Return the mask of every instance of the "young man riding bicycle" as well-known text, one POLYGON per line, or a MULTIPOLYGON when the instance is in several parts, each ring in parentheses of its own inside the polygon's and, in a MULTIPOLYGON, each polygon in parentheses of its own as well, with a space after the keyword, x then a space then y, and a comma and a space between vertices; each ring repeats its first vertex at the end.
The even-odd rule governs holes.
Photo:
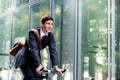
POLYGON ((40 33, 40 45, 36 35, 33 30, 29 31, 29 36, 27 42, 27 46, 29 47, 26 54, 27 55, 26 58, 26 64, 23 65, 19 68, 21 69, 24 76, 24 79, 22 80, 39 80, 41 79, 41 75, 42 71, 41 70, 43 67, 41 63, 40 50, 44 49, 47 45, 49 48, 50 56, 50 60, 51 58, 53 68, 55 69, 58 74, 62 74, 62 68, 61 70, 58 66, 58 55, 56 50, 56 46, 54 38, 54 34, 52 32, 53 25, 54 21, 52 17, 48 15, 46 15, 42 17, 41 22, 41 28, 38 28, 38 29, 40 33), (44 40, 42 40, 44 36, 45 36, 44 40))

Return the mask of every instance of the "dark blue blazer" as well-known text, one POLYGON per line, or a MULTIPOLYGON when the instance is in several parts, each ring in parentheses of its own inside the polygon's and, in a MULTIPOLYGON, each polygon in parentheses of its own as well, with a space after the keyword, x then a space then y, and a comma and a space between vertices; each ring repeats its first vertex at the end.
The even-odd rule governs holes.
MULTIPOLYGON (((27 41, 29 48, 28 46, 27 57, 26 55, 27 59, 27 62, 34 67, 37 67, 40 63, 41 65, 41 60, 40 53, 39 48, 40 50, 40 46, 41 42, 39 45, 39 41, 38 38, 36 34, 32 29, 31 31, 29 31, 28 39, 28 43, 27 41)), ((46 42, 45 40, 43 44, 42 42, 42 49, 46 47, 47 45, 49 48, 50 58, 52 62, 52 66, 58 65, 58 55, 56 50, 56 46, 54 38, 54 34, 51 32, 47 34, 49 35, 48 36, 46 40, 46 42)), ((39 29, 38 29, 39 31, 41 30, 39 29)))

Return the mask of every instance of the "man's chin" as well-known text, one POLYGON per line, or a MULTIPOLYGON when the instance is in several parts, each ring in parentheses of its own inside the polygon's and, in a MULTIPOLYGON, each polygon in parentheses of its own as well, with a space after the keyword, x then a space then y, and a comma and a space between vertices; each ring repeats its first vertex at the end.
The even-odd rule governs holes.
POLYGON ((47 31, 48 33, 52 31, 47 31))

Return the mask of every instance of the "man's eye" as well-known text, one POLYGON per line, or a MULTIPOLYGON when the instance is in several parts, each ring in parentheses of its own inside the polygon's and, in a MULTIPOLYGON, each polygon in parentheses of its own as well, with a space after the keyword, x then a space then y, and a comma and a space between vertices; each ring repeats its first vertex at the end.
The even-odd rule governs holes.
POLYGON ((50 24, 53 25, 53 23, 50 24))
POLYGON ((53 25, 53 23, 47 23, 45 24, 52 25, 53 25))
POLYGON ((51 23, 46 23, 49 24, 51 23))

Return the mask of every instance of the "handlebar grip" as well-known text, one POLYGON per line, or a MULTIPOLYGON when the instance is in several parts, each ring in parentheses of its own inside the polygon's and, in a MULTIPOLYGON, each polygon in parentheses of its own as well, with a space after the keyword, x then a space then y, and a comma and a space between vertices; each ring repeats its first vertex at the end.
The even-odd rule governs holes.
POLYGON ((65 69, 61 72, 63 73, 67 70, 65 69))
POLYGON ((43 71, 44 69, 44 67, 41 67, 43 68, 39 71, 43 71))

